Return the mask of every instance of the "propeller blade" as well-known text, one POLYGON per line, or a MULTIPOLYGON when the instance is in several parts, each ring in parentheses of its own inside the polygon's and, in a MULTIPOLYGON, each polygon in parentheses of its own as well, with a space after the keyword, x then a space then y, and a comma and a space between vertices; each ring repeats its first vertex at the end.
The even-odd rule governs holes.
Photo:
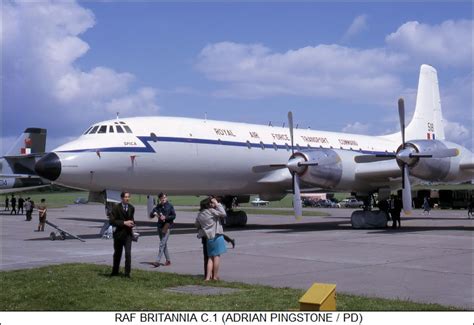
POLYGON ((252 167, 252 171, 255 173, 264 173, 273 171, 278 169, 287 168, 287 164, 273 164, 269 165, 260 165, 252 167))
POLYGON ((403 166, 402 183, 403 181, 402 188, 402 196, 403 208, 405 215, 410 215, 412 210, 412 201, 411 190, 411 186, 409 178, 409 173, 408 168, 405 163, 403 166))
POLYGON ((405 148, 405 111, 404 102, 403 98, 399 98, 398 103, 398 107, 400 124, 402 139, 402 148, 405 148))
POLYGON ((293 205, 296 219, 299 220, 302 216, 302 206, 300 188, 300 184, 298 175, 295 173, 293 173, 293 205))
POLYGON ((423 153, 425 152, 413 153, 411 155, 412 157, 427 158, 442 158, 455 157, 459 155, 459 150, 455 148, 450 148, 452 149, 443 149, 437 150, 431 153, 423 153))
POLYGON ((292 154, 294 154, 294 144, 293 127, 293 115, 291 111, 289 111, 288 114, 288 123, 290 134, 291 146, 292 154))
POLYGON ((395 154, 388 154, 386 155, 363 155, 355 156, 354 159, 356 163, 366 163, 375 162, 393 159, 397 157, 396 156, 395 154))
POLYGON ((298 163, 298 166, 318 166, 319 164, 318 162, 314 162, 313 160, 313 162, 305 161, 306 162, 302 162, 298 163))

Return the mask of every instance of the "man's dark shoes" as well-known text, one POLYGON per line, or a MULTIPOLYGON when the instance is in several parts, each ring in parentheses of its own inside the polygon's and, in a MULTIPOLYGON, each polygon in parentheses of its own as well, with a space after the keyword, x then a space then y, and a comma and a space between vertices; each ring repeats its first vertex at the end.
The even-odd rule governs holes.
POLYGON ((112 272, 109 276, 111 277, 118 276, 119 276, 119 273, 112 272))

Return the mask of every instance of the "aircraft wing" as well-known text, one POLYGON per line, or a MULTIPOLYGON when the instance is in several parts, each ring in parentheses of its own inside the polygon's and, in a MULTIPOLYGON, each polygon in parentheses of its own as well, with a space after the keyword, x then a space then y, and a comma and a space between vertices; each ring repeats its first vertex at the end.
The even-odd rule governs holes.
POLYGON ((274 183, 272 184, 279 183, 290 183, 291 185, 292 177, 290 173, 286 167, 283 168, 277 169, 266 173, 262 176, 258 182, 259 183, 274 183))
POLYGON ((0 174, 0 178, 41 178, 38 175, 26 174, 0 174))
POLYGON ((372 182, 389 182, 391 178, 396 178, 401 177, 401 171, 395 159, 389 160, 369 163, 359 164, 357 165, 356 174, 356 178, 362 180, 366 180, 372 182))
POLYGON ((467 159, 462 160, 460 164, 460 168, 464 170, 473 170, 474 168, 474 156, 473 158, 472 155, 466 158, 467 159))
POLYGON ((23 187, 0 189, 0 194, 6 194, 19 192, 26 191, 43 187, 49 186, 51 184, 45 184, 43 185, 33 186, 27 187, 23 187))

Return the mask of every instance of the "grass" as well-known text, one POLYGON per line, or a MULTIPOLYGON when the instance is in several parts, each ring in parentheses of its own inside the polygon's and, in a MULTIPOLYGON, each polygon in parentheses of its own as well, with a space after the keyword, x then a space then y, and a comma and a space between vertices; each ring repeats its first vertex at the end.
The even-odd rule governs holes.
MULTIPOLYGON (((24 198, 30 197, 37 205, 43 197, 44 197, 49 208, 59 208, 64 207, 71 204, 74 204, 74 200, 80 197, 88 198, 88 192, 83 191, 65 192, 47 192, 31 191, 33 192, 28 192, 14 193, 17 199, 21 196, 24 198)), ((4 196, 1 201, 2 207, 4 206, 4 196)), ((11 197, 11 195, 8 196, 11 197)))
MULTIPOLYGON (((1 291, 0 296, 0 311, 60 311, 77 310, 81 311, 150 310, 176 311, 189 310, 227 310, 231 311, 246 310, 279 310, 284 311, 298 309, 298 299, 303 295, 304 290, 285 288, 275 288, 264 286, 222 281, 205 284, 200 277, 195 276, 139 270, 133 270, 131 279, 116 277, 111 278, 107 276, 111 269, 110 266, 87 264, 65 264, 31 269, 0 272, 1 291), (162 289, 184 285, 198 285, 196 284, 238 288, 242 291, 222 296, 193 296, 167 292, 162 289)), ((422 304, 405 301, 363 297, 337 293, 337 310, 454 310, 452 308, 434 304, 422 304)))
MULTIPOLYGON (((261 208, 255 208, 239 207, 238 210, 242 210, 249 214, 267 215, 288 216, 294 216, 294 211, 292 210, 275 209, 261 208)), ((330 216, 330 214, 325 212, 314 210, 306 210, 302 212, 304 217, 315 217, 330 216)), ((197 212, 200 210, 196 207, 191 208, 178 208, 177 211, 192 212, 197 212)))
MULTIPOLYGON (((60 192, 52 191, 33 191, 29 192, 16 193, 16 198, 19 198, 21 194, 22 198, 31 197, 35 203, 39 203, 41 198, 45 198, 47 203, 50 208, 61 208, 74 203, 74 200, 80 197, 84 198, 88 198, 88 191, 82 191, 60 192)), ((200 201, 205 197, 193 196, 170 196, 169 201, 175 206, 199 206, 200 201)), ((292 208, 292 196, 289 195, 280 201, 270 202, 265 208, 292 208)), ((131 203, 138 206, 142 206, 147 204, 147 199, 146 195, 132 195, 131 203)), ((239 205, 242 208, 250 208, 253 206, 249 203, 239 205)), ((4 201, 4 196, 0 201, 1 206, 3 207, 4 201)), ((320 215, 316 213, 310 215, 320 215)), ((255 198, 252 196, 251 200, 255 198)))

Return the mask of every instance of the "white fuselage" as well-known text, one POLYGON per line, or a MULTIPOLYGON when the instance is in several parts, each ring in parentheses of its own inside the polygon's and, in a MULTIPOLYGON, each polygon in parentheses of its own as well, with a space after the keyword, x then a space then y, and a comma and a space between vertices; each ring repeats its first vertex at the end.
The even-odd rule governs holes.
MULTIPOLYGON (((242 123, 170 117, 138 117, 100 122, 98 126, 107 125, 107 133, 84 134, 77 139, 61 146, 54 150, 62 162, 62 171, 56 182, 64 185, 93 191, 114 190, 127 190, 134 193, 151 194, 166 190, 170 194, 195 195, 217 193, 224 195, 284 193, 291 188, 291 174, 286 168, 278 171, 281 181, 271 183, 262 180, 266 175, 253 172, 252 167, 261 165, 286 163, 291 155, 289 130, 285 128, 242 123), (117 133, 116 125, 127 125, 133 133, 117 133), (108 132, 112 126, 114 133, 108 132)), ((354 154, 395 151, 400 143, 379 137, 301 129, 295 129, 295 150, 326 148, 340 149, 354 154)))

